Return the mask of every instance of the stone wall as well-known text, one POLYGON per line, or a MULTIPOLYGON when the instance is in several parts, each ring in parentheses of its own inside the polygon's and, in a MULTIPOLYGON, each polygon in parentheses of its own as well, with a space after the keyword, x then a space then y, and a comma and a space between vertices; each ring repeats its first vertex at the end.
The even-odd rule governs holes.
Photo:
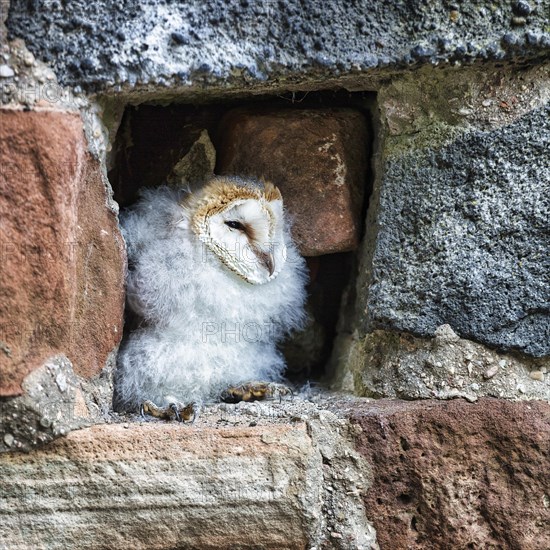
POLYGON ((0 385, 0 548, 383 548, 485 548, 542 549, 550 546, 550 477, 547 466, 550 436, 550 129, 549 4, 547 0, 449 3, 287 1, 136 2, 0 1, 0 143, 1 270, 0 385), (312 320, 297 356, 302 365, 318 351, 320 339, 336 334, 320 392, 303 393, 292 402, 211 406, 192 427, 113 414, 111 377, 123 327, 125 251, 117 223, 118 208, 131 202, 140 186, 212 173, 245 173, 271 178, 281 187, 294 222, 294 235, 311 268, 312 320), (337 325, 322 316, 341 297, 337 325), (342 273, 336 284, 327 273, 338 262, 342 273), (340 290, 322 302, 333 282, 340 290))

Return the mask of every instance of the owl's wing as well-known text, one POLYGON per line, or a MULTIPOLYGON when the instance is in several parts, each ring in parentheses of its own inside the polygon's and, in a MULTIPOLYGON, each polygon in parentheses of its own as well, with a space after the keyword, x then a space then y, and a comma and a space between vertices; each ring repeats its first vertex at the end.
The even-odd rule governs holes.
POLYGON ((140 199, 137 203, 120 214, 120 221, 124 238, 126 242, 129 264, 133 263, 142 250, 161 239, 170 237, 176 224, 186 217, 187 214, 181 203, 186 191, 163 186, 158 188, 148 189, 142 189, 140 193, 140 199))
POLYGON ((169 323, 184 311, 189 299, 189 289, 193 281, 193 270, 189 268, 194 264, 196 253, 195 247, 185 222, 186 212, 180 204, 181 196, 180 192, 163 187, 145 191, 140 202, 121 216, 121 223, 128 253, 127 302, 130 309, 141 318, 158 323, 169 323))

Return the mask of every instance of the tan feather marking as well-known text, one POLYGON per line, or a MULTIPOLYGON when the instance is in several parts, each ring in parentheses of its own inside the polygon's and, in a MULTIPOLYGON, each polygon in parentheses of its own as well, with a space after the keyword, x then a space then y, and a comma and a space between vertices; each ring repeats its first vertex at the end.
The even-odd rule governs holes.
POLYGON ((256 241, 256 232, 253 227, 249 224, 244 223, 246 224, 243 224, 243 230, 246 235, 251 242, 255 243, 256 241))
POLYGON ((270 182, 267 182, 262 180, 264 184, 264 195, 267 201, 270 202, 276 200, 282 200, 282 196, 280 190, 274 185, 270 182))
MULTIPOLYGON (((186 199, 185 206, 194 211, 192 219, 192 227, 195 233, 203 236, 206 232, 206 220, 211 216, 224 211, 236 200, 254 199, 262 202, 282 199, 279 189, 271 183, 262 180, 264 189, 250 187, 237 185, 231 178, 217 177, 212 180, 195 196, 192 195, 186 199)), ((271 212, 267 208, 270 218, 272 218, 271 212)))

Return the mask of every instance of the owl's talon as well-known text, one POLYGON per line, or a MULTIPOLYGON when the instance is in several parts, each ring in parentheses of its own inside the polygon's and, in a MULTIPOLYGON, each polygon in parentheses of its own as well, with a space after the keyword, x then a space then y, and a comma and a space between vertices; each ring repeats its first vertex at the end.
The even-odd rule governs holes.
POLYGON ((141 417, 145 418, 146 415, 157 416, 156 412, 160 410, 152 401, 148 400, 146 400, 140 404, 139 412, 141 417))
POLYGON ((140 414, 143 418, 147 415, 166 420, 175 420, 179 422, 189 421, 191 418, 194 423, 196 415, 195 404, 184 405, 180 403, 171 403, 167 406, 163 408, 158 406, 153 402, 149 400, 145 400, 140 406, 140 414))
POLYGON ((237 403, 241 401, 249 402, 279 397, 279 402, 282 402, 282 397, 289 394, 293 397, 292 389, 285 385, 271 382, 253 382, 242 385, 230 387, 223 392, 220 397, 222 401, 229 403, 237 403))
POLYGON ((178 408, 177 404, 173 403, 172 402, 169 406, 169 407, 174 414, 177 421, 180 422, 182 421, 181 418, 178 408))
POLYGON ((190 405, 193 409, 193 416, 191 420, 191 424, 194 424, 195 422, 198 418, 200 409, 200 405, 198 403, 194 403, 190 405))
POLYGON ((293 390, 289 387, 282 384, 276 384, 277 387, 273 389, 273 393, 272 397, 274 397, 278 396, 279 400, 280 405, 283 401, 283 397, 285 397, 289 396, 289 400, 293 400, 294 396, 294 394, 293 390))

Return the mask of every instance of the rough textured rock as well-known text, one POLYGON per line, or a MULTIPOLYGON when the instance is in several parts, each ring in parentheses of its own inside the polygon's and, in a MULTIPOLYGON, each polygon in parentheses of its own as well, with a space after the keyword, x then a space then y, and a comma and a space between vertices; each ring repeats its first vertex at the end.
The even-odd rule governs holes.
POLYGON ((132 0, 119 4, 104 0, 92 3, 82 0, 69 2, 12 0, 7 25, 11 36, 24 38, 34 55, 53 64, 62 84, 97 90, 115 89, 123 83, 130 87, 153 83, 162 85, 167 94, 174 93, 174 88, 193 85, 204 94, 204 84, 224 89, 251 86, 282 86, 306 80, 310 82, 338 78, 348 73, 372 72, 418 64, 449 62, 466 62, 477 59, 531 58, 546 53, 550 40, 547 31, 548 0, 531 3, 528 15, 517 15, 512 3, 476 2, 468 1, 455 5, 444 2, 389 2, 385 0, 363 3, 288 0, 284 2, 253 2, 238 0, 175 3, 153 0, 146 3, 132 0))
POLYGON ((0 458, 0 476, 3 482, 0 498, 0 539, 11 548, 35 547, 60 548, 76 547, 93 549, 120 547, 138 548, 264 549, 295 548, 376 549, 375 534, 366 519, 360 495, 365 488, 367 471, 360 456, 345 436, 347 424, 328 411, 319 411, 311 404, 294 402, 288 405, 251 404, 215 408, 217 412, 207 412, 192 426, 155 421, 97 426, 74 432, 42 449, 29 454, 7 453, 0 458))
POLYGON ((409 334, 377 330, 361 338, 356 335, 347 340, 341 339, 334 354, 338 359, 334 374, 333 388, 352 392, 356 395, 372 397, 397 397, 405 399, 448 399, 462 397, 472 402, 483 396, 525 400, 536 399, 550 400, 550 358, 529 358, 518 354, 498 353, 480 344, 459 338, 447 324, 437 328, 433 339, 417 338, 409 334))
POLYGON ((373 251, 367 310, 367 327, 408 331, 423 336, 432 335, 438 326, 447 323, 460 335, 505 350, 516 350, 538 357, 550 354, 550 185, 548 154, 550 146, 550 109, 546 106, 529 112, 507 126, 487 131, 470 131, 433 146, 387 151, 382 174, 377 219, 378 231, 373 251))
POLYGON ((124 252, 115 214, 107 208, 107 197, 98 162, 88 153, 79 114, 51 111, 28 112, 3 109, 0 133, 2 160, 0 198, 2 225, 2 284, 0 288, 0 315, 2 322, 0 361, 0 396, 20 395, 24 377, 48 358, 60 354, 66 355, 72 362, 76 373, 89 379, 104 367, 107 358, 120 339, 122 325, 124 252))
POLYGON ((358 449, 373 467, 374 480, 364 501, 369 517, 376 527, 379 545, 382 550, 442 550, 452 548, 504 548, 512 550, 544 550, 550 547, 550 508, 549 504, 550 478, 547 459, 550 455, 550 404, 542 402, 508 402, 503 400, 483 399, 473 405, 460 399, 448 402, 408 402, 383 400, 360 405, 357 401, 349 412, 351 419, 363 429, 358 441, 358 449))
MULTIPOLYGON (((55 74, 51 68, 37 59, 33 55, 27 48, 23 40, 17 39, 8 42, 0 40, 0 50, 3 64, 5 62, 4 76, 0 78, 0 104, 16 106, 21 105, 28 107, 36 105, 41 107, 74 110, 82 106, 81 98, 76 98, 68 88, 64 88, 58 84, 55 74)), ((0 11, 8 7, 6 1, 0 5, 0 11)), ((3 27, 0 23, 0 36, 3 27)))
POLYGON ((548 103, 550 96, 548 67, 545 62, 511 66, 505 69, 497 64, 472 65, 465 67, 458 66, 441 70, 425 67, 415 71, 402 72, 380 86, 377 99, 381 121, 380 131, 386 138, 383 145, 387 155, 394 156, 428 147, 447 144, 466 131, 477 130, 490 131, 506 127, 535 109, 548 103))
MULTIPOLYGON (((34 541, 35 545, 51 548, 83 547, 88 548, 111 548, 115 545, 136 548, 169 548, 187 546, 205 548, 276 548, 287 544, 294 549, 305 548, 307 543, 303 503, 299 499, 306 489, 308 464, 313 458, 313 450, 303 428, 273 428, 267 433, 260 429, 198 431, 174 425, 99 426, 72 433, 66 438, 30 455, 3 456, 0 463, 3 479, 13 480, 4 484, 2 500, 2 540, 15 547, 34 541), (39 497, 28 503, 25 496, 29 482, 39 497), (22 526, 20 515, 32 509, 33 522, 22 526), (48 489, 55 479, 56 490, 48 489), (43 508, 47 497, 49 505, 43 508)), ((319 514, 319 501, 311 503, 319 514)), ((311 468, 318 471, 320 463, 311 468)))
POLYGON ((168 178, 168 184, 178 187, 185 186, 191 184, 203 184, 213 176, 216 163, 216 152, 207 131, 203 130, 197 140, 191 147, 188 153, 177 162, 168 178))
POLYGON ((5 26, 5 21, 8 15, 9 2, 4 2, 0 8, 0 42, 3 43, 7 40, 7 30, 5 26))
POLYGON ((276 110, 236 109, 225 116, 221 123, 221 147, 219 154, 218 171, 223 174, 262 177, 276 184, 281 190, 293 224, 292 228, 293 236, 304 256, 312 256, 352 250, 357 246, 360 236, 362 203, 366 179, 366 157, 369 146, 365 120, 362 114, 350 109, 280 109, 276 110))
POLYGON ((41 366, 31 372, 22 383, 23 395, 0 400, 0 453, 10 451, 30 451, 34 448, 45 444, 78 428, 108 419, 108 412, 112 399, 112 385, 108 378, 110 373, 103 373, 89 381, 84 381, 74 373, 71 363, 65 356, 58 356, 49 359, 41 366))

